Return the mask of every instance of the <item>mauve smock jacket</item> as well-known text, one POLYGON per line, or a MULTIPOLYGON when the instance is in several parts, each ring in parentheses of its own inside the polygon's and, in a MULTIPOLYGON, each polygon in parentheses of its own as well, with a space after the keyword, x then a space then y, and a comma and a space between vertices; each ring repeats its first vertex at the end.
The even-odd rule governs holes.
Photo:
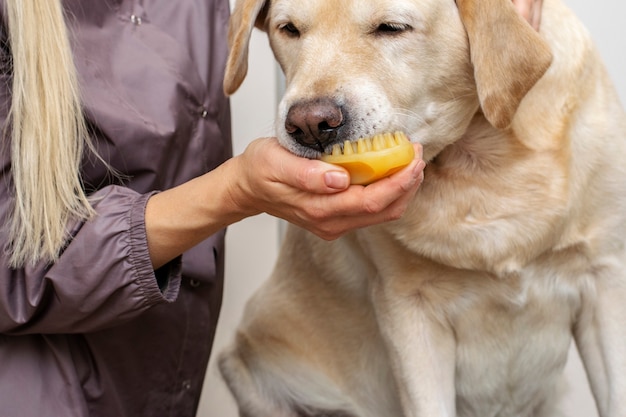
MULTIPOLYGON (((73 48, 82 88, 86 114, 101 156, 129 178, 121 185, 93 158, 84 158, 83 177, 98 214, 93 221, 69 226, 74 236, 55 265, 39 265, 18 270, 8 269, 6 255, 0 252, 0 417, 191 417, 195 415, 220 307, 223 271, 223 231, 154 273, 150 265, 145 234, 144 210, 147 199, 155 191, 167 189, 213 169, 231 155, 229 105, 221 86, 227 48, 225 37, 229 10, 228 0, 63 0, 73 39, 73 48)), ((11 202, 9 139, 3 139, 0 148, 0 219, 4 227, 11 202)), ((7 85, 11 75, 5 66, 0 79, 0 122, 4 128, 10 95, 7 85)), ((4 0, 0 0, 2 48, 2 63, 7 57, 4 0)), ((6 242, 6 231, 2 227, 0 242, 6 242)))

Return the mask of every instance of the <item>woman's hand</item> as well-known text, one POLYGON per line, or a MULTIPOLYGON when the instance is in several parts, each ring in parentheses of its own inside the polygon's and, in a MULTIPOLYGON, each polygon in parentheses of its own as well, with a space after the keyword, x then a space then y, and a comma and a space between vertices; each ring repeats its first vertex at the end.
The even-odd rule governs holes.
POLYGON ((423 148, 415 143, 416 158, 407 167, 391 176, 366 186, 350 185, 348 173, 342 168, 320 161, 297 157, 281 147, 275 139, 266 138, 253 141, 243 154, 228 162, 236 165, 237 178, 230 181, 233 203, 244 213, 251 215, 263 212, 282 218, 328 240, 334 239, 354 229, 397 219, 403 214, 422 181, 425 164, 421 159, 423 148))
POLYGON ((525 18, 536 30, 539 30, 541 18, 541 13, 543 0, 512 0, 514 4, 521 16, 525 18))

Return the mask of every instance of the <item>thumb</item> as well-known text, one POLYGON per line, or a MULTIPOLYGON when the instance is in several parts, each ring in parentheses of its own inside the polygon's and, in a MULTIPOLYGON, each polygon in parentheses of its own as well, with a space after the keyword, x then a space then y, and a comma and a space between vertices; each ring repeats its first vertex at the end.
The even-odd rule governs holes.
POLYGON ((350 177, 347 171, 340 167, 317 160, 310 160, 303 158, 295 157, 301 160, 299 164, 295 166, 296 172, 294 177, 296 182, 291 185, 306 191, 321 194, 341 192, 350 186, 350 177))
POLYGON ((350 178, 348 172, 343 168, 318 160, 310 159, 298 156, 290 152, 278 143, 275 138, 257 139, 248 146, 251 155, 260 153, 264 155, 253 163, 259 162, 274 167, 279 160, 279 168, 273 170, 274 180, 305 192, 320 194, 328 194, 342 191, 350 187, 350 178))

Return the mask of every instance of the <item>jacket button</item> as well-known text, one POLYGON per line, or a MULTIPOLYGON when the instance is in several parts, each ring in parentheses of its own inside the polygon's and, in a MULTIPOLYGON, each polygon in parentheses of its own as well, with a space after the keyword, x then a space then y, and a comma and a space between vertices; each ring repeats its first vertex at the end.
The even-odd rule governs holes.
POLYGON ((134 14, 130 16, 130 22, 138 26, 142 24, 142 19, 141 17, 134 14))
POLYGON ((191 287, 196 288, 200 286, 200 281, 193 279, 191 279, 189 283, 191 287))

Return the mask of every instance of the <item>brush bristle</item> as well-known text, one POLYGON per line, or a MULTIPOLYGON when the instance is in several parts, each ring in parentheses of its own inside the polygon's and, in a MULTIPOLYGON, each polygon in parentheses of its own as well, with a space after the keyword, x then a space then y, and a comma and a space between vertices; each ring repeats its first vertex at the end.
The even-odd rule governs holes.
POLYGON ((408 139, 403 132, 390 133, 378 134, 372 137, 363 138, 359 138, 356 142, 346 141, 342 144, 337 144, 333 145, 330 155, 334 156, 358 154, 373 151, 377 151, 394 147, 399 145, 404 142, 408 142, 408 139))
POLYGON ((341 166, 349 172, 351 177, 351 184, 367 184, 394 173, 411 162, 414 157, 414 147, 403 132, 396 132, 377 135, 371 138, 362 138, 354 142, 347 141, 342 144, 337 144, 333 146, 331 153, 324 153, 320 160, 341 166))

